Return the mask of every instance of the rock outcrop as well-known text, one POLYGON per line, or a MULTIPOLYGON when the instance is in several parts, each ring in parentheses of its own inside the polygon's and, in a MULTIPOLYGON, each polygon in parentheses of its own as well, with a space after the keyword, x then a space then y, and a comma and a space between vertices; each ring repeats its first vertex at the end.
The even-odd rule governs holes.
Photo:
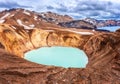
POLYGON ((19 28, 16 26, 21 26, 25 29, 41 28, 43 29, 47 27, 60 27, 58 26, 67 27, 83 28, 85 28, 83 29, 89 28, 91 29, 92 27, 92 29, 96 27, 92 24, 88 22, 86 22, 82 20, 73 20, 73 18, 67 15, 60 15, 56 13, 49 12, 43 13, 39 13, 23 9, 18 8, 16 9, 7 10, 0 12, 0 23, 2 23, 11 24, 14 29, 19 28))
POLYGON ((92 25, 96 25, 96 27, 102 27, 109 26, 107 27, 112 26, 120 26, 120 20, 111 20, 113 19, 109 20, 99 20, 92 18, 87 18, 83 19, 84 21, 94 24, 92 25))
POLYGON ((96 26, 91 23, 81 20, 72 20, 74 21, 64 22, 59 23, 60 26, 71 28, 76 28, 89 29, 96 29, 96 26))
POLYGON ((72 21, 73 19, 73 18, 67 15, 60 15, 56 13, 50 12, 51 11, 47 12, 38 13, 38 16, 39 14, 41 18, 46 21, 51 23, 58 24, 58 23, 72 21))
POLYGON ((110 84, 114 83, 115 84, 119 84, 120 82, 120 69, 119 71, 120 67, 120 32, 115 32, 117 33, 104 33, 96 35, 91 37, 84 46, 84 50, 87 54, 89 59, 89 62, 87 66, 88 69, 92 71, 89 71, 92 73, 89 78, 91 78, 91 83, 96 84, 110 84))
POLYGON ((120 82, 120 32, 118 31, 114 33, 98 33, 90 35, 83 35, 75 33, 73 33, 69 31, 64 31, 55 29, 48 30, 36 29, 32 29, 27 31, 21 28, 19 29, 14 29, 9 25, 5 24, 1 24, 0 27, 0 40, 1 44, 5 47, 5 50, 4 49, 0 49, 0 83, 3 84, 119 84, 120 82), (82 69, 76 68, 64 68, 60 67, 48 66, 37 64, 30 62, 27 61, 20 57, 22 57, 24 53, 24 52, 29 51, 29 50, 44 46, 55 46, 53 45, 66 46, 70 46, 79 48, 84 50, 86 53, 88 57, 89 61, 86 68, 82 69), (6 49, 7 52, 5 52, 6 49))
POLYGON ((0 12, 0 23, 5 24, 11 24, 12 26, 11 27, 15 29, 20 28, 17 26, 22 26, 24 30, 25 29, 28 29, 26 30, 37 28, 53 27, 58 27, 58 25, 51 23, 50 23, 42 18, 41 17, 40 15, 32 11, 27 10, 18 8, 18 9, 5 10, 5 11, 0 12))
POLYGON ((81 35, 73 33, 69 31, 52 30, 44 30, 36 28, 35 29, 27 30, 21 28, 17 29, 14 29, 10 26, 12 25, 2 24, 0 26, 0 41, 3 46, 4 44, 5 49, 9 52, 21 57, 23 56, 24 52, 25 52, 32 49, 38 48, 44 46, 69 46, 82 48, 84 43, 92 36, 92 34, 90 35, 81 35))

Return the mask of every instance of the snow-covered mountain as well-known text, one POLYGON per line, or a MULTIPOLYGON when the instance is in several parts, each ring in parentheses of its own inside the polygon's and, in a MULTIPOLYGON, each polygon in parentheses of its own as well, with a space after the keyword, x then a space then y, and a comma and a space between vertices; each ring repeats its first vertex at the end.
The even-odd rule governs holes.
POLYGON ((56 13, 48 12, 44 12, 40 13, 36 12, 23 9, 17 8, 19 9, 13 9, 7 10, 0 12, 0 23, 3 24, 1 23, 11 24, 14 29, 19 27, 16 26, 21 26, 25 29, 41 28, 52 27, 58 27, 60 26, 65 27, 84 28, 91 28, 89 29, 93 28, 92 29, 96 27, 92 24, 88 22, 86 22, 82 20, 77 21, 75 20, 71 17, 67 15, 60 15, 56 13))
POLYGON ((110 26, 120 26, 120 20, 99 20, 92 18, 84 18, 86 19, 81 19, 87 22, 91 23, 97 27, 101 27, 110 26))
POLYGON ((0 22, 1 24, 6 23, 7 24, 11 24, 14 29, 19 27, 16 26, 21 26, 25 29, 41 28, 46 27, 56 27, 57 26, 58 27, 56 24, 50 23, 46 21, 42 18, 41 19, 40 15, 32 11, 22 9, 18 8, 18 9, 5 10, 5 11, 0 12, 0 22))

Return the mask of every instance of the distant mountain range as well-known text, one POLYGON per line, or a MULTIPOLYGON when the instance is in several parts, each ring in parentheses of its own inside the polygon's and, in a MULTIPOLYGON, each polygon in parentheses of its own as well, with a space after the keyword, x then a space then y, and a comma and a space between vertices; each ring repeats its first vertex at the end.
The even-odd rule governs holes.
POLYGON ((85 21, 91 23, 97 27, 101 27, 110 26, 120 26, 120 20, 99 20, 92 18, 84 18, 86 19, 82 19, 85 21))
POLYGON ((98 27, 113 26, 120 26, 120 20, 99 20, 92 18, 87 18, 76 20, 71 17, 67 15, 60 15, 56 13, 51 12, 47 12, 45 13, 40 13, 38 14, 42 17, 41 18, 48 22, 54 23, 63 27, 74 28, 81 28, 92 29, 90 28, 95 29, 98 27))
POLYGON ((24 28, 25 29, 39 28, 50 27, 61 27, 59 26, 70 28, 75 28, 90 29, 97 29, 97 27, 112 26, 120 26, 120 20, 97 20, 93 18, 88 18, 77 20, 75 20, 71 17, 67 15, 60 15, 56 13, 48 12, 44 12, 40 13, 36 12, 23 9, 17 8, 19 9, 13 9, 7 10, 0 12, 0 23, 5 23, 13 25, 13 28, 19 28, 16 26, 20 26, 24 28))

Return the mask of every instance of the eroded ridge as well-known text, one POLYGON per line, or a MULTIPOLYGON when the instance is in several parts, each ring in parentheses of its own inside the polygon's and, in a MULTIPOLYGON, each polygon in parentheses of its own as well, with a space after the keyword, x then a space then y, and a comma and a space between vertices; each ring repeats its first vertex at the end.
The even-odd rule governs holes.
POLYGON ((9 53, 2 49, 0 49, 0 77, 0 83, 5 84, 21 84, 21 83, 25 84, 29 83, 36 84, 83 84, 119 84, 120 82, 120 32, 118 31, 114 33, 100 33, 93 35, 86 35, 86 36, 74 33, 69 32, 57 31, 49 31, 38 29, 30 30, 26 32, 26 30, 22 29, 18 30, 14 30, 10 28, 10 25, 1 25, 0 32, 0 41, 7 51, 11 52, 9 53), (55 66, 46 66, 29 62, 21 58, 25 51, 26 51, 43 46, 52 46, 57 45, 70 46, 80 48, 84 50, 88 56, 89 62, 86 68, 82 69, 54 67, 55 66), (35 39, 37 38, 43 38, 41 39, 35 39), (14 54, 16 55, 11 55, 14 54))

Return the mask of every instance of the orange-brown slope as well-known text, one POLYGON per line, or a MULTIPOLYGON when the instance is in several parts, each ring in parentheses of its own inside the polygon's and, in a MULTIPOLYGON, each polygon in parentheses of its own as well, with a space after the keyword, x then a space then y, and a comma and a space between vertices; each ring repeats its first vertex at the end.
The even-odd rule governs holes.
POLYGON ((16 27, 18 27, 20 28, 16 29, 14 29, 10 26, 12 25, 2 24, 0 26, 0 37, 1 35, 0 40, 1 44, 4 45, 5 49, 11 53, 12 53, 19 56, 23 56, 23 53, 29 50, 37 48, 44 46, 70 46, 75 47, 82 48, 85 43, 92 35, 93 34, 88 35, 76 34, 72 32, 59 30, 55 29, 57 30, 44 30, 35 28, 35 29, 28 30, 26 31, 25 29, 21 28, 19 26, 16 27))
MULTIPOLYGON (((84 69, 77 69, 71 68, 67 69, 58 67, 50 66, 46 66, 29 62, 23 59, 18 57, 19 56, 12 55, 6 52, 3 51, 5 50, 0 49, 0 72, 0 83, 5 84, 25 84, 29 83, 38 84, 78 84, 119 84, 120 82, 120 32, 115 32, 117 33, 105 33, 94 35, 82 46, 84 46, 84 50, 88 56, 89 60, 89 62, 86 68, 84 69)), ((56 34, 55 35, 56 37, 56 34)))
POLYGON ((2 23, 11 24, 13 28, 18 28, 15 26, 23 26, 24 29, 29 29, 38 28, 53 27, 59 27, 55 24, 51 23, 49 23, 41 18, 40 15, 35 13, 31 11, 18 8, 18 9, 5 10, 5 11, 0 12, 0 23, 2 23))

